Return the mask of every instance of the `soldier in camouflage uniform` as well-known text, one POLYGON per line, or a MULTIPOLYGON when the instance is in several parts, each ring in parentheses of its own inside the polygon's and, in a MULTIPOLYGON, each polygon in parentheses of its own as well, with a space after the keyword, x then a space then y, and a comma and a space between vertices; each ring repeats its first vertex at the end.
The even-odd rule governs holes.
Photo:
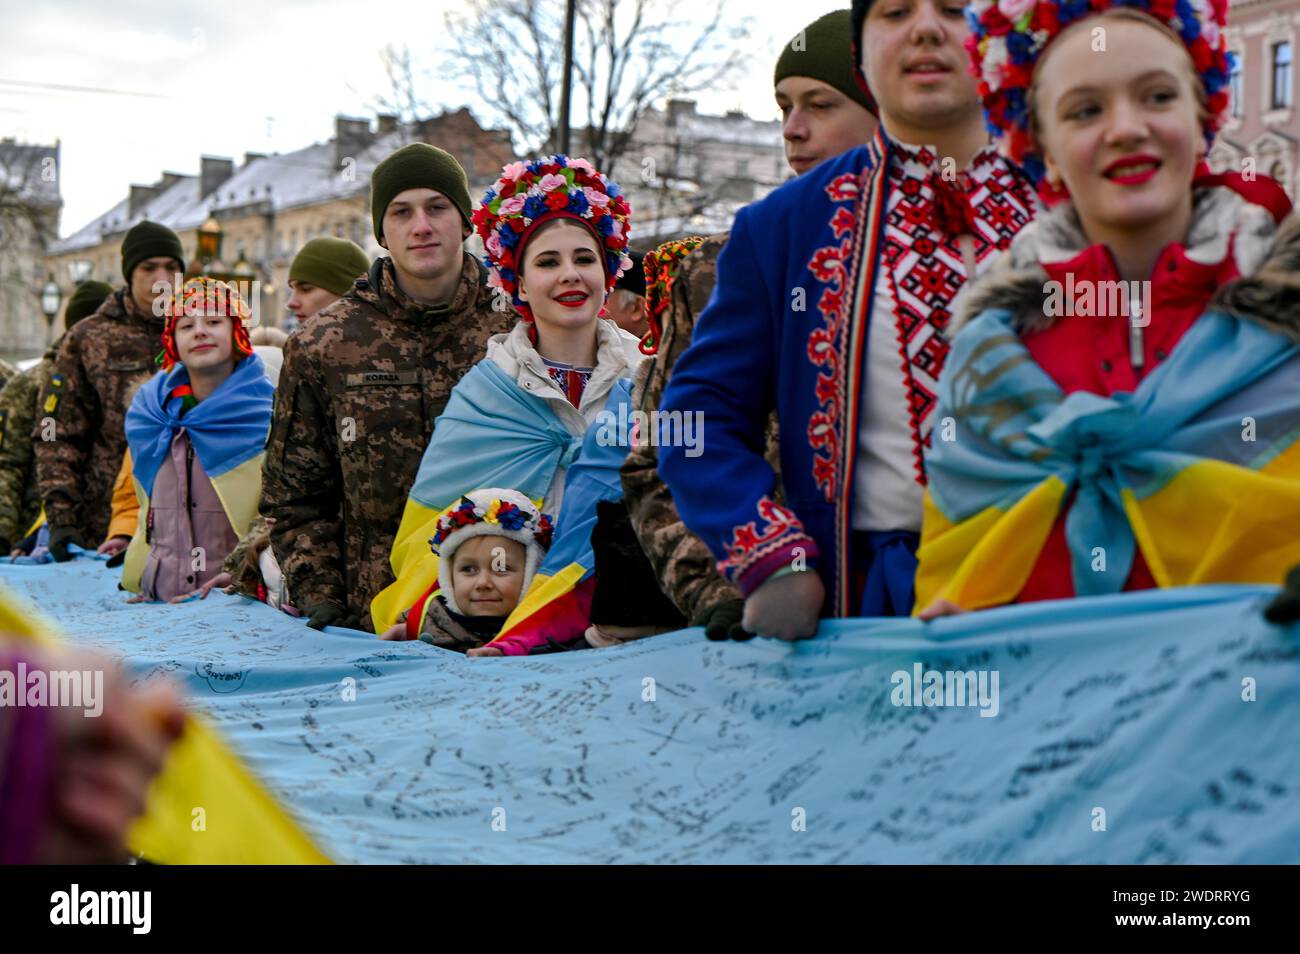
MULTIPOLYGON (((786 44, 774 71, 775 96, 782 115, 787 161, 800 176, 823 160, 869 141, 875 132, 874 106, 853 80, 849 10, 840 10, 820 18, 800 32, 806 42, 786 44)), ((707 545, 687 529, 677 511, 670 492, 658 474, 658 448, 647 445, 634 448, 620 472, 629 515, 662 588, 692 624, 703 626, 711 639, 750 637, 740 626, 745 602, 739 590, 720 575, 707 545)), ((729 235, 722 233, 709 237, 678 265, 669 293, 671 303, 663 318, 656 355, 640 367, 633 389, 633 406, 649 413, 658 407, 675 363, 692 341, 696 317, 704 310, 716 283, 716 261, 729 235)), ((777 475, 777 496, 780 492, 779 444, 774 413, 768 422, 766 458, 777 475)))
POLYGON ((344 298, 310 318, 287 342, 263 473, 262 514, 271 520, 271 543, 294 603, 317 629, 332 624, 372 629, 369 607, 372 598, 393 580, 388 557, 408 493, 437 419, 460 377, 483 356, 489 335, 508 331, 514 322, 508 303, 495 307, 482 264, 462 248, 469 231, 470 201, 465 172, 450 154, 423 143, 401 148, 377 166, 372 177, 372 213, 377 240, 388 250, 344 298))
MULTIPOLYGON (((61 337, 49 348, 40 362, 10 379, 0 391, 0 556, 8 554, 27 533, 39 517, 41 502, 31 436, 39 397, 53 369, 55 356, 62 341, 61 337)), ((94 312, 114 290, 104 282, 88 281, 80 284, 66 305, 64 318, 65 330, 94 312)))
POLYGON ((156 371, 156 357, 160 353, 163 318, 154 316, 155 282, 165 282, 170 289, 185 266, 180 240, 169 228, 147 221, 135 225, 125 236, 122 247, 122 262, 126 285, 104 301, 98 310, 65 334, 40 401, 40 410, 32 430, 38 470, 38 481, 50 530, 50 551, 57 561, 68 559, 67 545, 72 542, 93 550, 104 538, 110 521, 112 491, 127 447, 122 423, 134 389, 156 371), (47 420, 52 422, 54 440, 43 440, 47 420))

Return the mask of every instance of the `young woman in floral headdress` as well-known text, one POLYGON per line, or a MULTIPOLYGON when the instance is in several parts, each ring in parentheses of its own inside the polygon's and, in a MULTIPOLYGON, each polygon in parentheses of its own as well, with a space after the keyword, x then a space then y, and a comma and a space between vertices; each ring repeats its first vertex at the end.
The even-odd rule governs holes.
POLYGON ((1300 558, 1300 537, 1281 528, 1300 526, 1300 348, 1300 299, 1294 277, 1300 258, 1300 228, 1280 187, 1269 179, 1210 172, 1203 161, 1227 106, 1226 0, 1000 0, 977 0, 967 10, 974 32, 969 44, 989 127, 1007 152, 1039 185, 1051 208, 1018 235, 996 269, 969 285, 957 309, 953 347, 943 374, 937 418, 946 424, 926 456, 930 478, 917 580, 917 604, 925 617, 1011 602, 1213 582, 1277 583, 1300 558))
POLYGON ((396 582, 373 601, 376 632, 382 633, 435 582, 437 568, 427 545, 439 512, 469 490, 482 487, 512 488, 538 501, 545 512, 559 514, 567 470, 578 455, 583 439, 622 382, 643 358, 636 338, 602 317, 604 303, 619 274, 633 264, 627 254, 631 210, 617 186, 583 159, 558 156, 507 165, 471 218, 488 254, 489 284, 497 290, 502 307, 514 307, 521 319, 512 331, 491 337, 485 358, 456 387, 422 461, 391 556, 396 582))

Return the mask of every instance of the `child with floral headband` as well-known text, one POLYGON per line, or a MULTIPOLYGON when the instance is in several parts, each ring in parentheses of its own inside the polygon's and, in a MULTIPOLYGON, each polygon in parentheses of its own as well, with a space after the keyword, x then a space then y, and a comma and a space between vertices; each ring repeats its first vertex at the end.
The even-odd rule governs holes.
POLYGON ((490 337, 485 357, 459 382, 438 421, 411 490, 391 555, 395 581, 371 604, 375 631, 382 633, 432 585, 434 572, 426 547, 438 515, 469 487, 503 486, 543 501, 543 510, 559 513, 566 473, 587 433, 614 395, 618 382, 629 377, 642 359, 637 339, 602 317, 604 303, 619 274, 632 265, 627 253, 631 212, 618 187, 583 159, 556 155, 507 165, 472 216, 472 224, 485 243, 492 287, 521 317, 511 332, 490 337))
POLYGON ((512 490, 491 488, 471 491, 439 516, 429 546, 438 559, 438 585, 399 616, 397 622, 380 637, 389 640, 419 639, 441 648, 462 652, 481 646, 496 636, 530 584, 551 541, 552 521, 524 495, 512 490))
POLYGON ((136 493, 142 504, 137 529, 126 551, 122 587, 139 595, 135 600, 164 601, 187 595, 221 572, 223 563, 257 513, 264 446, 270 423, 273 387, 248 339, 248 310, 234 288, 209 278, 190 279, 168 305, 163 340, 162 370, 138 390, 124 419, 136 493))
POLYGON ((1300 537, 1281 528, 1300 525, 1300 457, 1295 424, 1300 408, 1300 320, 1293 274, 1300 259, 1300 226, 1276 182, 1231 174, 1211 175, 1203 160, 1227 107, 1228 54, 1223 36, 1228 0, 1072 0, 976 0, 967 10, 974 32, 969 45, 989 126, 1009 156, 1022 164, 1054 207, 1019 234, 994 271, 969 285, 955 315, 953 348, 940 383, 938 416, 949 428, 926 455, 929 480, 916 593, 923 618, 1011 602, 1213 582, 1277 583, 1300 558, 1300 537))

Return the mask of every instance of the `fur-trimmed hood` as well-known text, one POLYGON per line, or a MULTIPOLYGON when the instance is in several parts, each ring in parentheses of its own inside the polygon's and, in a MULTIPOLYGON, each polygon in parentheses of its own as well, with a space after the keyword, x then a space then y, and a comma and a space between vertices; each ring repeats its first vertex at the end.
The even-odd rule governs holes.
MULTIPOLYGON (((1278 227, 1268 209, 1250 202, 1228 187, 1199 188, 1194 192, 1192 220, 1185 246, 1188 260, 1209 265, 1223 261, 1231 250, 1240 277, 1218 289, 1210 305, 1263 324, 1300 341, 1300 214, 1294 212, 1278 227)), ((1006 309, 1014 316, 1014 330, 1023 333, 1048 328, 1056 319, 1048 315, 1049 277, 1044 265, 1067 262, 1090 247, 1072 204, 1064 203, 1036 218, 1018 233, 1007 250, 989 271, 969 282, 956 300, 948 337, 955 336, 966 323, 988 309, 1006 309)))

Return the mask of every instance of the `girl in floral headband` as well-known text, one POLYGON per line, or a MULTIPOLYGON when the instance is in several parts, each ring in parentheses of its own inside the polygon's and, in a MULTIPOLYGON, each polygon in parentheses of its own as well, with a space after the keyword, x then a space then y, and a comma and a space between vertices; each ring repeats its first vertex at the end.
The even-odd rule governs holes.
POLYGON ((629 266, 630 210, 618 187, 581 158, 555 156, 507 165, 470 218, 487 251, 490 277, 501 307, 514 307, 521 319, 511 332, 490 337, 485 358, 458 382, 423 457, 390 557, 396 580, 371 602, 375 632, 384 633, 434 582, 435 569, 424 544, 433 534, 435 517, 469 488, 485 486, 511 487, 539 500, 546 511, 559 514, 568 470, 601 414, 623 394, 620 386, 643 360, 638 339, 602 316, 604 303, 619 274, 629 266))
POLYGON ((138 389, 124 418, 133 483, 141 508, 135 534, 125 552, 122 587, 138 595, 132 601, 178 601, 189 597, 222 572, 222 563, 248 529, 258 510, 265 443, 270 423, 273 388, 260 357, 253 352, 245 326, 250 313, 234 289, 220 282, 204 278, 188 280, 169 306, 163 337, 162 370, 138 389), (206 556, 199 567, 192 557, 198 551, 206 556))
POLYGON ((463 496, 438 517, 429 545, 438 559, 438 585, 418 601, 380 638, 392 640, 419 639, 436 646, 461 652, 481 646, 495 637, 529 586, 551 542, 553 528, 550 516, 543 514, 527 496, 511 489, 477 489, 463 496))
POLYGON ((975 0, 966 11, 974 31, 968 45, 991 132, 1057 204, 1018 235, 996 268, 968 286, 954 316, 952 349, 941 380, 937 417, 950 425, 925 456, 929 483, 916 598, 924 617, 1004 603, 1210 582, 1277 583, 1300 556, 1300 539, 1276 532, 1283 514, 1300 515, 1300 466, 1294 423, 1300 411, 1300 322, 1291 277, 1300 254, 1300 231, 1284 193, 1271 179, 1211 173, 1203 161, 1228 104, 1227 0, 975 0), (1243 438, 1243 414, 1254 428, 1243 438))
POLYGON ((634 339, 603 318, 604 302, 620 274, 633 266, 627 251, 630 234, 630 209, 619 188, 584 159, 555 156, 507 165, 471 219, 485 245, 490 271, 489 282, 518 312, 523 322, 509 334, 494 336, 487 353, 526 387, 552 401, 558 413, 566 414, 565 403, 584 415, 604 399, 613 380, 630 373, 635 364, 634 339), (584 395, 594 378, 598 387, 584 395))

